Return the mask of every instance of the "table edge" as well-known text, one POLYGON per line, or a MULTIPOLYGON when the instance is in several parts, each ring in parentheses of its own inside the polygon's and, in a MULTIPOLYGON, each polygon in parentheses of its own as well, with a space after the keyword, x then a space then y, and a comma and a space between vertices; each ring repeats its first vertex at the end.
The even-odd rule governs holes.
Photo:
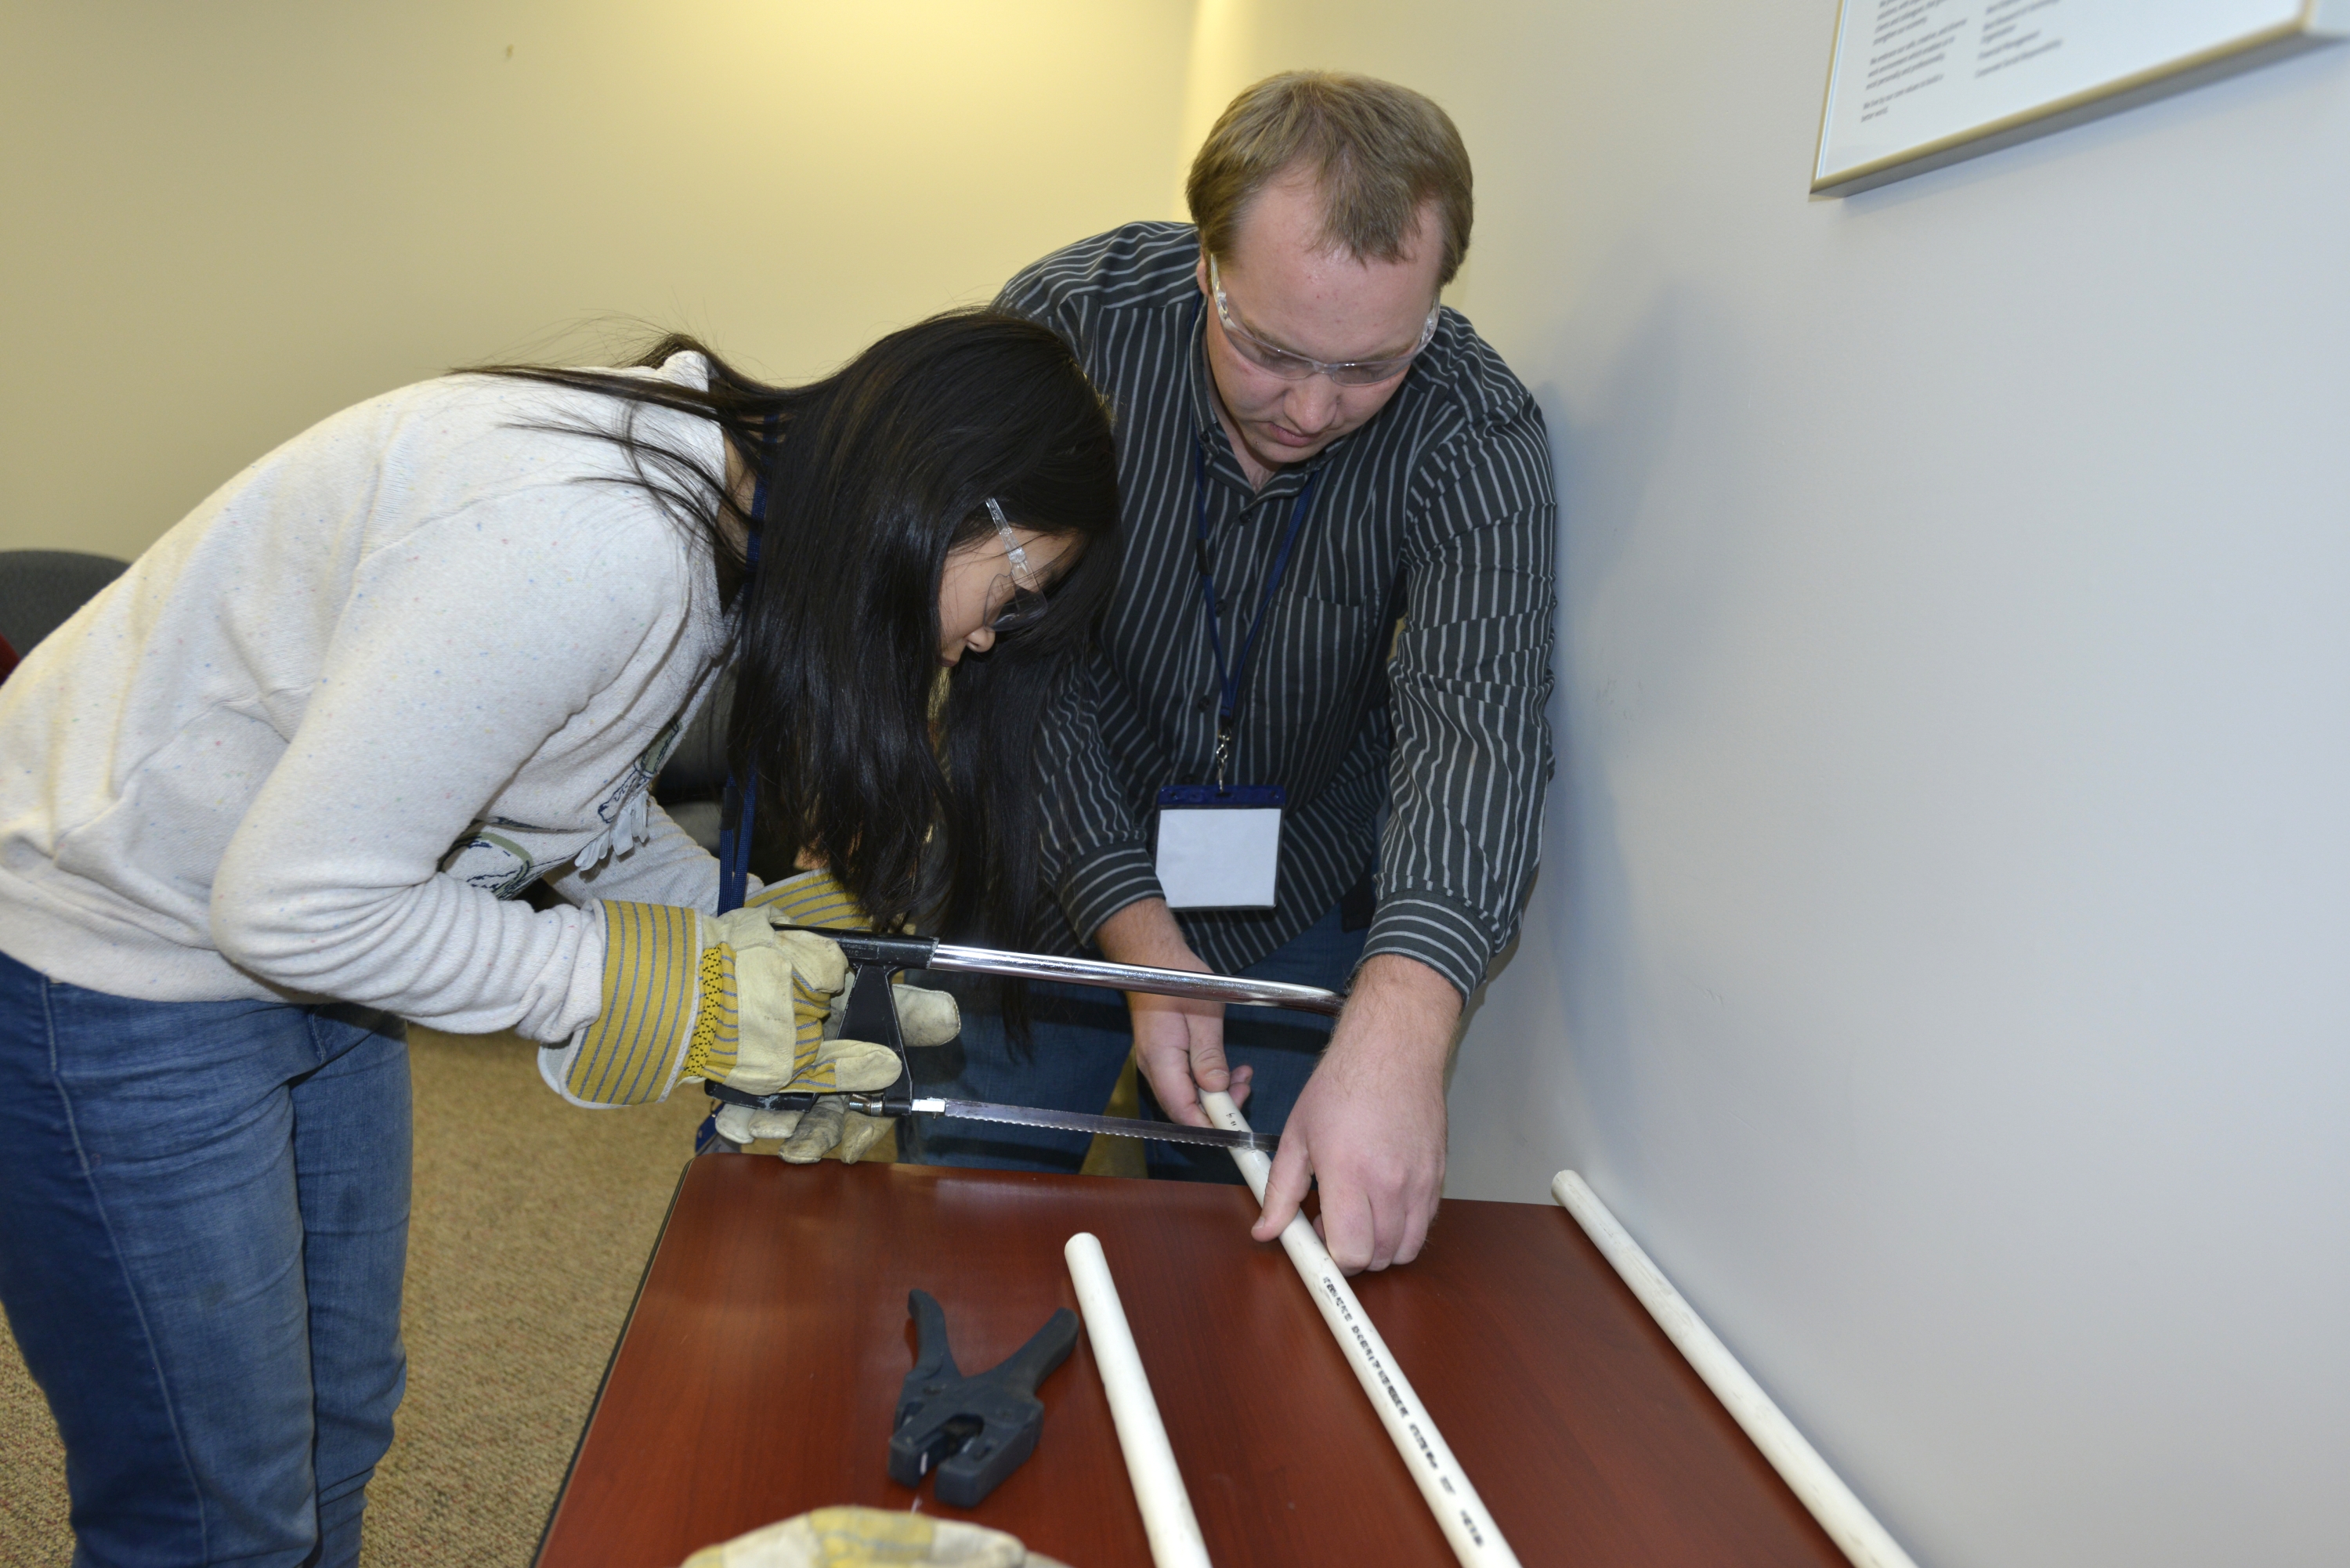
POLYGON ((574 1447, 549 1507, 530 1561, 534 1568, 542 1559, 554 1525, 568 1492, 587 1438, 608 1389, 612 1373, 635 1316, 688 1176, 702 1155, 694 1153, 681 1164, 660 1227, 647 1253, 630 1303, 614 1340, 588 1412, 584 1415, 574 1447))

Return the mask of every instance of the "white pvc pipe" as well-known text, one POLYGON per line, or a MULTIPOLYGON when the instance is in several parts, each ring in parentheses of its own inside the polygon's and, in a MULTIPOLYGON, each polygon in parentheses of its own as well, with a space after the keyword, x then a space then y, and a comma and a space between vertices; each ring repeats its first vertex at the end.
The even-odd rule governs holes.
POLYGON ((1065 1250, 1096 1362, 1101 1373, 1118 1434, 1156 1568, 1210 1568, 1210 1559, 1100 1243, 1093 1234, 1080 1231, 1067 1240, 1065 1250))
MULTIPOLYGON (((1519 1568, 1516 1558, 1345 1278, 1303 1212, 1286 1225, 1280 1240, 1444 1533, 1463 1568, 1519 1568)), ((1235 1149, 1229 1151, 1262 1205, 1272 1161, 1261 1149, 1235 1149)), ((1236 1131, 1250 1127, 1227 1094, 1203 1091, 1200 1100, 1213 1124, 1236 1131)))
POLYGON ((1576 1172, 1564 1169, 1553 1179, 1552 1194, 1573 1215, 1688 1361, 1844 1553, 1859 1568, 1917 1568, 1913 1562, 1705 1324, 1576 1172))

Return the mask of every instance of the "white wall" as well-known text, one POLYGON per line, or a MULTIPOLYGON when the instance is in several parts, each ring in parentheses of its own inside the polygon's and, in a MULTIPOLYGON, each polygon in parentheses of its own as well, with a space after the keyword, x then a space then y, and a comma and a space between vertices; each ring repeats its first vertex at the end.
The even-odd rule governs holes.
POLYGON ((629 317, 689 329, 779 379, 821 371, 886 329, 954 303, 984 300, 1010 272, 1058 244, 1166 207, 1191 37, 1190 0, 709 0, 652 6, 615 0, 421 0, 399 5, 310 5, 278 0, 170 5, 91 1, 0 7, 0 278, 15 369, 0 385, 0 545, 135 553, 244 464, 338 407, 455 365, 502 356, 590 355, 638 337, 629 317))
POLYGON ((1420 86, 1458 117, 1480 173, 1475 260, 1459 300, 1540 395, 1562 472, 1561 761, 1528 929, 1474 1023, 1453 1087, 1455 1194, 1538 1199, 1553 1169, 1576 1164, 1923 1563, 1930 1565, 2340 1563, 2349 1560, 2350 1319, 2350 47, 1838 203, 1804 196, 1835 5, 1454 5, 1264 0, 1241 74, 1297 63, 1357 67, 1420 86))

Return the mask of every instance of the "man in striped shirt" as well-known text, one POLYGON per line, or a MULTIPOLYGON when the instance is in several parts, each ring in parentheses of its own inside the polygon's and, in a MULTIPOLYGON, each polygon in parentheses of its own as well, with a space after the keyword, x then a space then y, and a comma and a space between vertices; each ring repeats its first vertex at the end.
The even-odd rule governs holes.
MULTIPOLYGON (((1352 988, 1334 1033, 1318 1019, 1132 995, 1131 1045, 1164 1115, 1200 1125, 1196 1086, 1248 1095, 1253 1125, 1283 1135, 1257 1236, 1274 1237, 1315 1179, 1329 1250, 1350 1271, 1417 1254, 1440 1194, 1445 1152, 1444 1078, 1462 1003, 1513 931, 1531 881, 1551 747, 1546 720, 1555 592, 1552 472, 1542 419, 1528 392, 1463 318, 1436 303, 1469 243, 1468 157, 1448 116, 1419 94, 1365 78, 1294 72, 1247 89, 1214 127, 1189 177, 1194 225, 1136 223, 1050 255, 1013 279, 997 304, 1053 325, 1072 341, 1117 413, 1128 556, 1097 660, 1043 729, 1048 862, 1059 898, 1040 940, 1091 944, 1115 961, 1352 988), (1285 789, 1274 907, 1170 911, 1150 847, 1160 789, 1219 780, 1285 789)), ((1129 1016, 1103 993, 1037 987, 1034 1054, 1010 1050, 998 1018, 972 1011, 953 1094, 1098 1111, 1128 1054, 1129 1016)), ((1076 1168, 1083 1138, 931 1127, 922 1157, 941 1163, 1076 1168)))

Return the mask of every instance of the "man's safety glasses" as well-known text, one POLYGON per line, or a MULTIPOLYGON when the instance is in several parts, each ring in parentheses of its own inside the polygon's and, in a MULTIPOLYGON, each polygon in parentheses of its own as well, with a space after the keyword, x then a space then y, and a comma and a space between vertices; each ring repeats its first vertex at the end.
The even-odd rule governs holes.
POLYGON ((1401 374, 1431 339, 1440 322, 1440 301, 1431 306, 1417 342, 1409 353, 1391 358, 1359 361, 1323 362, 1284 349, 1251 334, 1237 323, 1222 284, 1216 257, 1209 256, 1211 291, 1222 326, 1238 353, 1250 363, 1284 379, 1300 380, 1320 374, 1337 385, 1353 387, 1378 384, 1401 374))
POLYGON ((1000 635, 1035 625, 1050 610, 1050 601, 996 499, 989 497, 984 504, 1001 538, 1014 587, 1011 600, 988 624, 1000 635))

